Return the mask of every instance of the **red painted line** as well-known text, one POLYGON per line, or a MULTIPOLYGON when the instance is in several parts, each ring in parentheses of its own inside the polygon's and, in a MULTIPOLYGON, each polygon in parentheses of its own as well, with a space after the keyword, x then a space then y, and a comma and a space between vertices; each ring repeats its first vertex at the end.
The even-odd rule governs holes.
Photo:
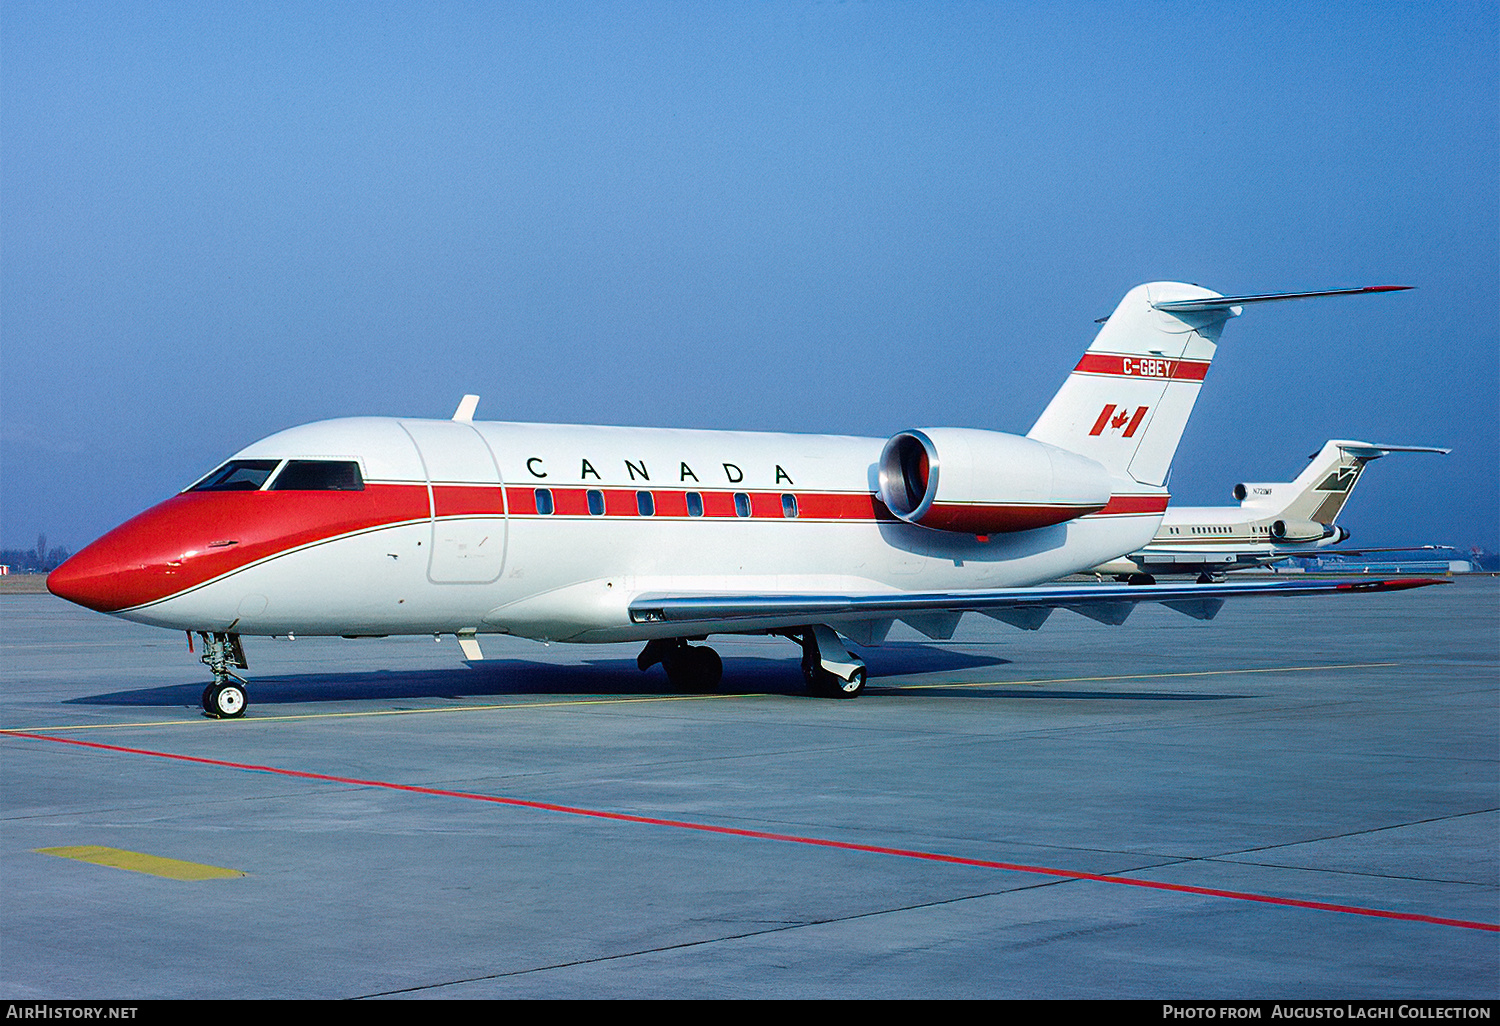
POLYGON ((767 840, 1068 879, 1097 882, 1307 909, 1496 932, 1500 932, 1500 924, 1465 920, 1220 889, 973 858, 937 853, 643 816, 468 792, 293 770, 0 729, 0 735, 232 769, 426 795, 457 798, 612 821, 666 827, 754 839, 767 840))

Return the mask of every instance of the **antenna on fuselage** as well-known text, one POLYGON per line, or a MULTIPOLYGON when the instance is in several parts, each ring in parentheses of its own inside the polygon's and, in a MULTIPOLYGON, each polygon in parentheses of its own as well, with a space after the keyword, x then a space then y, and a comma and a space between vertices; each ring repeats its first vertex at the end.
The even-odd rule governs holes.
POLYGON ((471 423, 480 398, 479 395, 465 394, 452 417, 452 421, 467 423, 471 423))

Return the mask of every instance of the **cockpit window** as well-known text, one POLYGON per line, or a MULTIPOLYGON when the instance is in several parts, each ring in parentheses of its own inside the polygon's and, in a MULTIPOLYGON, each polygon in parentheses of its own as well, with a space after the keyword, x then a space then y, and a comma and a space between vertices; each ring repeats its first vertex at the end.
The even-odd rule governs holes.
POLYGON ((290 460, 273 482, 269 490, 276 491, 359 491, 364 489, 364 483, 357 463, 352 461, 290 460))
POLYGON ((281 461, 274 460, 231 460, 191 487, 188 491, 254 491, 259 489, 281 461))

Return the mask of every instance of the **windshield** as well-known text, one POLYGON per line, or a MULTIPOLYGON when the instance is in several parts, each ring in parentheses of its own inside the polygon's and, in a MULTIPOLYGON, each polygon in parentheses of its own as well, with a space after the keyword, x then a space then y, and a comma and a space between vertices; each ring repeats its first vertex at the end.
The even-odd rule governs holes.
POLYGON ((357 462, 342 461, 290 460, 271 485, 270 491, 298 490, 303 491, 360 491, 365 487, 357 462))
POLYGON ((191 487, 187 491, 257 491, 281 462, 277 460, 230 460, 191 487))

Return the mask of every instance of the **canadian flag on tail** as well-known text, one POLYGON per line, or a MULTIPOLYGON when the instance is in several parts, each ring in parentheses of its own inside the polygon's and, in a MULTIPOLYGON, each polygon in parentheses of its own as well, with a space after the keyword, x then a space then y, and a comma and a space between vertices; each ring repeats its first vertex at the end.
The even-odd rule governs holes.
POLYGON ((1107 432, 1113 435, 1120 435, 1126 438, 1133 437, 1147 414, 1149 407, 1143 406, 1135 408, 1127 407, 1118 407, 1114 404, 1108 404, 1103 407, 1090 432, 1090 436, 1099 436, 1107 432))

